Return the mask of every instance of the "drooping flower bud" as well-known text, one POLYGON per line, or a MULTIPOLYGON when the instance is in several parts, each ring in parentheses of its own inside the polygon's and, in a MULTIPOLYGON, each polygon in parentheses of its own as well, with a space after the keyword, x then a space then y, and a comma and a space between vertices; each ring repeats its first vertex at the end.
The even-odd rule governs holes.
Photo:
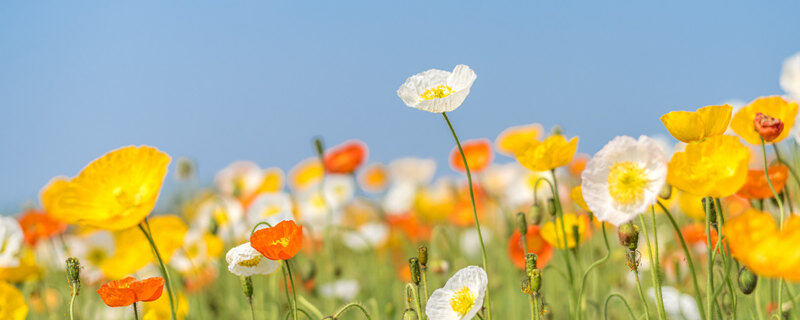
POLYGON ((629 249, 629 251, 635 251, 638 246, 639 230, 637 226, 630 222, 620 226, 618 229, 618 236, 620 244, 625 247, 629 249))
POLYGON ((530 219, 530 223, 534 225, 538 225, 541 222, 542 218, 542 210, 541 205, 537 202, 531 206, 529 210, 529 214, 528 218, 530 219))
POLYGON ((740 291, 746 295, 751 294, 755 289, 757 285, 758 277, 748 269, 746 267, 742 267, 739 272, 738 279, 738 283, 740 291))
POLYGON ((250 302, 252 299, 254 290, 253 289, 253 284, 252 277, 248 276, 249 277, 240 277, 240 280, 242 287, 243 292, 245 296, 250 302))
POLYGON ((765 142, 770 142, 776 139, 782 132, 784 128, 784 123, 780 119, 769 116, 764 114, 758 111, 755 116, 753 121, 756 132, 763 138, 765 142))
POLYGON ((548 200, 548 207, 547 205, 548 213, 549 213, 551 217, 556 215, 557 211, 557 209, 555 199, 551 198, 549 199, 548 200))
POLYGON ((421 275, 420 266, 418 258, 414 257, 414 258, 409 259, 409 263, 411 275, 412 282, 416 285, 419 285, 421 281, 421 275))
POLYGON ((527 229, 528 229, 526 216, 524 212, 518 212, 516 218, 517 229, 522 236, 525 236, 527 233, 527 229))
POLYGON ((427 247, 423 244, 422 244, 418 246, 418 259, 420 267, 423 271, 427 269, 428 255, 428 251, 427 247))
POLYGON ((79 292, 80 286, 80 273, 81 267, 78 259, 74 257, 71 257, 66 259, 67 276, 69 285, 76 296, 79 292))
POLYGON ((526 274, 529 275, 537 268, 537 262, 538 256, 534 253, 527 253, 525 256, 525 266, 526 274))

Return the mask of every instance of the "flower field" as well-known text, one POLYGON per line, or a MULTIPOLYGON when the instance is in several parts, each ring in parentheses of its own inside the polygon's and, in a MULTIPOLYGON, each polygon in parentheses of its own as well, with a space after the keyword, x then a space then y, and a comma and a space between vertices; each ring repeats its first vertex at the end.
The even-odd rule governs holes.
POLYGON ((0 218, 0 319, 419 319, 442 320, 479 319, 800 319, 800 217, 794 214, 800 206, 800 126, 795 126, 800 98, 800 53, 785 60, 780 78, 783 95, 763 95, 741 105, 686 106, 662 115, 660 119, 671 138, 616 136, 593 155, 580 152, 580 138, 558 127, 545 129, 537 123, 510 126, 495 137, 460 141, 458 124, 447 116, 470 104, 469 95, 478 74, 466 64, 449 70, 432 69, 411 75, 398 75, 397 107, 441 118, 440 134, 452 136, 452 144, 440 146, 449 156, 449 168, 438 168, 433 160, 410 155, 384 163, 370 161, 368 145, 356 138, 331 144, 317 136, 289 171, 248 160, 236 161, 215 174, 213 185, 199 184, 193 160, 173 157, 154 146, 121 146, 62 176, 54 177, 40 189, 38 202, 13 215, 0 218), (176 181, 174 188, 162 188, 168 178, 176 181))

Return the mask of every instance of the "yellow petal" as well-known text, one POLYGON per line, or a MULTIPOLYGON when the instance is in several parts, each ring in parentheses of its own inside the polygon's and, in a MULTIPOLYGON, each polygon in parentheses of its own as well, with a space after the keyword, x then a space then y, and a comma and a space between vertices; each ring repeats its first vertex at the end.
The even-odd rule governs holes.
POLYGON ((704 137, 709 137, 723 134, 728 127, 731 117, 732 107, 726 104, 727 105, 715 106, 708 106, 698 109, 696 113, 702 122, 703 123, 704 137))
POLYGON ((682 111, 672 111, 662 116, 661 121, 672 136, 676 139, 683 142, 696 142, 702 140, 704 137, 704 126, 700 116, 696 112, 682 111))
POLYGON ((750 150, 735 137, 724 135, 707 138, 701 142, 688 144, 684 151, 675 153, 668 165, 667 179, 668 183, 681 190, 700 196, 726 197, 733 194, 744 184, 746 180, 750 155, 750 150))
POLYGON ((582 209, 585 211, 589 212, 591 211, 585 201, 582 194, 582 188, 579 184, 579 186, 573 188, 570 193, 570 197, 572 201, 582 209))
POLYGON ((738 111, 733 117, 731 124, 731 128, 741 137, 750 144, 757 145, 761 144, 760 136, 755 130, 753 121, 757 112, 779 119, 785 124, 782 133, 772 142, 776 143, 781 141, 788 136, 790 131, 793 126, 798 110, 798 103, 784 100, 781 96, 768 96, 758 98, 738 111))

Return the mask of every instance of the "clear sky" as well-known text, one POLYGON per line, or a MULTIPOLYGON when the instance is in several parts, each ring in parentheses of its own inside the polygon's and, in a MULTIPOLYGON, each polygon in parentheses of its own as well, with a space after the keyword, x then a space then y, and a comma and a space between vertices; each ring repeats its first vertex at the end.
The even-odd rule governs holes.
POLYGON ((408 155, 437 158, 447 171, 445 159, 453 144, 441 116, 407 108, 394 93, 407 76, 432 68, 451 69, 457 64, 469 64, 479 75, 465 104, 450 116, 462 138, 494 137, 507 126, 536 122, 549 126, 560 123, 570 135, 580 135, 579 151, 591 154, 616 135, 665 134, 658 116, 674 108, 689 109, 733 99, 749 100, 758 96, 781 93, 777 80, 783 59, 800 50, 800 2, 796 1, 532 1, 367 1, 355 3, 347 1, 175 1, 133 2, 20 1, 2 4, 0 15, 0 212, 13 213, 27 200, 36 200, 38 190, 54 175, 75 175, 86 163, 108 151, 127 144, 154 145, 175 157, 188 156, 199 161, 199 176, 208 183, 215 172, 234 160, 250 159, 264 166, 288 167, 312 154, 311 137, 322 134, 329 145, 351 138, 360 138, 370 146, 370 160, 385 161, 408 155))

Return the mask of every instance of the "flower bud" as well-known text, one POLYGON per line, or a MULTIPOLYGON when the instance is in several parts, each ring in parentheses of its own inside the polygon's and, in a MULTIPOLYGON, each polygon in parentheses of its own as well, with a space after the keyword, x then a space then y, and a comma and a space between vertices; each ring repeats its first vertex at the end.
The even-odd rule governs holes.
POLYGON ((710 224, 716 228, 717 220, 716 210, 715 203, 712 197, 706 197, 702 199, 702 204, 705 211, 707 207, 708 208, 708 212, 706 213, 706 217, 709 221, 710 224))
POLYGON ((178 180, 183 181, 189 180, 194 176, 195 170, 195 165, 193 161, 184 157, 182 157, 177 160, 176 165, 176 173, 178 180))
POLYGON ((782 132, 784 128, 784 123, 780 119, 769 116, 764 114, 758 111, 755 116, 753 121, 755 130, 761 137, 765 142, 770 142, 776 139, 782 132))
POLYGON ((551 216, 555 216, 557 212, 557 210, 556 203, 554 198, 550 198, 549 200, 548 198, 548 207, 547 205, 548 212, 550 215, 551 216))
POLYGON ((532 271, 537 268, 537 262, 538 256, 534 253, 527 253, 525 256, 525 267, 526 273, 527 275, 531 275, 532 271))
POLYGON ((253 284, 252 277, 248 276, 249 277, 240 277, 240 280, 242 287, 243 292, 245 296, 248 300, 252 300, 253 294, 253 284))
POLYGON ((539 269, 534 269, 532 273, 530 275, 530 288, 533 293, 538 293, 541 287, 541 283, 542 279, 541 274, 541 270, 539 269))
POLYGON ((526 216, 524 212, 518 212, 516 218, 517 228, 519 232, 524 237, 527 233, 527 221, 526 216))
POLYGON ((315 149, 316 152, 319 157, 322 157, 324 154, 324 144, 321 137, 317 136, 318 137, 315 137, 313 141, 315 149))
POLYGON ((625 247, 629 249, 629 251, 635 251, 638 246, 639 230, 637 226, 629 222, 620 226, 618 229, 618 236, 620 244, 625 247))
POLYGON ((742 267, 739 272, 738 279, 738 283, 740 291, 746 295, 751 294, 755 289, 757 285, 758 277, 748 269, 746 267, 742 267))
POLYGON ((427 247, 423 244, 418 246, 418 259, 420 266, 421 270, 426 270, 427 268, 428 256, 428 251, 427 247))
POLYGON ((81 268, 78 258, 71 257, 66 259, 66 263, 67 273, 68 282, 75 295, 77 295, 79 291, 80 287, 80 272, 81 268))
POLYGON ((403 313, 403 320, 417 320, 419 319, 417 314, 415 310, 410 308, 408 309, 406 309, 403 313))
POLYGON ((542 210, 541 205, 537 202, 532 205, 529 210, 529 215, 530 223, 534 225, 538 225, 541 222, 542 218, 542 210))
POLYGON ((669 200, 671 198, 672 194, 672 186, 669 184, 665 184, 661 190, 658 195, 658 198, 665 200, 669 200))
POLYGON ((554 135, 563 135, 564 131, 562 127, 558 125, 554 125, 551 129, 551 133, 554 135))
POLYGON ((420 266, 418 258, 414 257, 416 258, 413 258, 409 259, 409 263, 411 275, 412 282, 416 285, 419 285, 421 281, 421 275, 420 266))

